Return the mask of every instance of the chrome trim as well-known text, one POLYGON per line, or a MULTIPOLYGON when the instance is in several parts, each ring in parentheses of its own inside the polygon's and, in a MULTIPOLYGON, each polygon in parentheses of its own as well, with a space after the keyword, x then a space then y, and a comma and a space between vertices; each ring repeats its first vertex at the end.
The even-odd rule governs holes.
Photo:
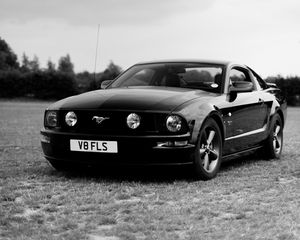
POLYGON ((109 117, 105 117, 93 116, 92 121, 95 120, 97 124, 100 124, 105 120, 111 119, 109 117))
MULTIPOLYGON (((128 138, 135 139, 157 139, 157 141, 165 142, 168 141, 177 141, 186 140, 190 139, 191 136, 189 132, 183 134, 169 135, 122 135, 102 134, 101 137, 102 140, 115 139, 124 139, 128 138)), ((94 133, 93 134, 89 133, 84 133, 66 132, 56 131, 52 129, 44 128, 42 128, 40 132, 42 134, 50 134, 69 137, 73 137, 74 136, 82 138, 86 138, 87 136, 88 140, 91 137, 97 139, 99 138, 99 135, 94 133)))
POLYGON ((225 138, 225 141, 234 139, 248 136, 260 133, 265 131, 266 129, 266 124, 264 127, 259 129, 255 130, 245 133, 238 135, 233 136, 228 138, 225 138))

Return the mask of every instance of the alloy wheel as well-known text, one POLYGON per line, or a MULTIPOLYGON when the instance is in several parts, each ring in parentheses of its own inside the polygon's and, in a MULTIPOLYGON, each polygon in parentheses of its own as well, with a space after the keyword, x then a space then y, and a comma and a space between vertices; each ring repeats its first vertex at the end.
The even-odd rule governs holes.
POLYGON ((217 166, 220 154, 219 155, 220 149, 220 144, 219 140, 216 136, 216 132, 215 130, 211 128, 207 128, 203 133, 200 140, 200 149, 199 147, 200 158, 202 161, 203 169, 209 173, 213 172, 217 166))
POLYGON ((282 133, 280 124, 277 121, 275 125, 274 124, 273 135, 273 144, 274 152, 277 154, 279 154, 281 150, 282 140, 282 133))

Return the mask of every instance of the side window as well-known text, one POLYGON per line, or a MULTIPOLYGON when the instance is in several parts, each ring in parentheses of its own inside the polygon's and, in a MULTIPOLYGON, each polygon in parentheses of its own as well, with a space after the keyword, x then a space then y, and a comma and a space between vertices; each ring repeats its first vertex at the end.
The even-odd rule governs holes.
POLYGON ((251 81, 248 76, 248 79, 246 75, 244 72, 243 72, 237 69, 232 69, 230 72, 230 82, 231 86, 234 82, 240 81, 238 82, 243 81, 251 81))
POLYGON ((254 78, 258 83, 262 89, 267 89, 268 87, 265 81, 260 78, 256 73, 252 71, 253 76, 254 78))
POLYGON ((246 69, 240 68, 233 68, 232 70, 231 68, 229 79, 229 87, 231 86, 235 86, 236 84, 234 83, 248 82, 252 83, 255 90, 255 85, 252 80, 249 73, 246 69))

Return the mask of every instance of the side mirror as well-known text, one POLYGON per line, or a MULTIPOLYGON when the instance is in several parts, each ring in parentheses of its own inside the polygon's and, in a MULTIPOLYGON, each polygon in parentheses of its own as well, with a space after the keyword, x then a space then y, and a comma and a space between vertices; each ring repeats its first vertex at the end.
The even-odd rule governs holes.
POLYGON ((229 88, 229 92, 232 93, 247 92, 251 92, 253 89, 253 83, 251 82, 241 81, 237 81, 232 83, 234 84, 229 88))
POLYGON ((233 102, 237 97, 237 93, 247 92, 251 92, 253 89, 253 84, 252 82, 240 81, 235 81, 237 82, 233 82, 229 89, 229 102, 233 102))
POLYGON ((111 84, 113 80, 105 80, 101 82, 101 87, 99 88, 103 89, 106 89, 107 86, 111 84))

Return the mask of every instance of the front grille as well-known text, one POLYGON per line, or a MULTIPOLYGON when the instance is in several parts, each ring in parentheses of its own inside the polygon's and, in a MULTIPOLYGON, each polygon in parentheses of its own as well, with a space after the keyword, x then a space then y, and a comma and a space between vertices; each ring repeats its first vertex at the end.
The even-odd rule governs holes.
POLYGON ((136 134, 138 135, 142 133, 145 134, 154 134, 160 132, 164 132, 164 125, 166 114, 152 113, 142 113, 136 112, 141 118, 141 123, 139 127, 135 130, 131 129, 127 126, 126 120, 128 115, 133 112, 113 111, 106 111, 84 110, 74 111, 77 115, 78 121, 74 127, 70 127, 66 124, 64 119, 66 114, 69 111, 61 111, 59 115, 59 121, 63 130, 72 132, 75 131, 79 133, 90 133, 113 134, 136 134), (95 116, 109 118, 103 121, 99 124, 92 118, 95 116))

